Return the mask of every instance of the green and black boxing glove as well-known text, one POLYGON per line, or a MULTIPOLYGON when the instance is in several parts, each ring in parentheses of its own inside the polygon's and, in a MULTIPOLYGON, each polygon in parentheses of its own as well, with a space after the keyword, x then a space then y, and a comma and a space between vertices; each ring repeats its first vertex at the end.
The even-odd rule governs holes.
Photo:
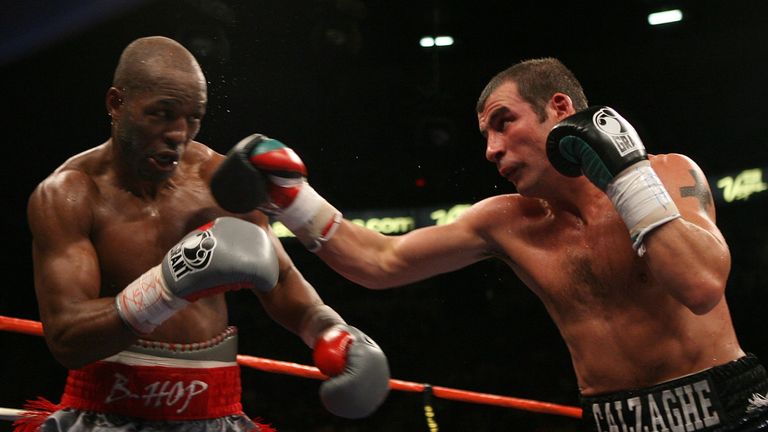
POLYGON ((546 148, 548 157, 553 166, 563 175, 573 177, 584 175, 594 184, 606 193, 629 229, 634 249, 641 255, 645 252, 642 242, 645 235, 655 228, 680 216, 678 209, 664 186, 651 166, 644 146, 633 126, 611 108, 603 106, 594 106, 574 114, 557 124, 549 133, 546 148))
POLYGON ((260 134, 253 134, 243 139, 228 152, 226 159, 217 169, 212 178, 211 185, 211 192, 221 207, 229 211, 240 213, 257 209, 269 214, 282 223, 311 251, 316 252, 331 238, 341 223, 342 214, 311 187, 307 181, 307 170, 303 162, 296 152, 279 141, 260 134))

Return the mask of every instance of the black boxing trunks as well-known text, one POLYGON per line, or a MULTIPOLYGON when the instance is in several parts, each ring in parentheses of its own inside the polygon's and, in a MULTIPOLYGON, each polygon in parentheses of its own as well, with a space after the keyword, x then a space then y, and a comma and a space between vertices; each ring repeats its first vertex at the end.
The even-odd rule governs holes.
POLYGON ((768 431, 768 380, 765 369, 754 355, 749 354, 740 359, 687 376, 647 388, 594 396, 581 396, 583 418, 595 432, 703 432, 768 431))
POLYGON ((17 432, 34 431, 79 431, 98 430, 133 431, 137 430, 190 432, 195 431, 246 431, 263 432, 274 431, 271 427, 255 423, 242 412, 240 370, 236 362, 237 348, 237 328, 229 327, 220 335, 206 342, 189 344, 174 344, 140 340, 125 351, 69 372, 61 401, 58 405, 42 400, 29 404, 30 414, 15 422, 17 432))

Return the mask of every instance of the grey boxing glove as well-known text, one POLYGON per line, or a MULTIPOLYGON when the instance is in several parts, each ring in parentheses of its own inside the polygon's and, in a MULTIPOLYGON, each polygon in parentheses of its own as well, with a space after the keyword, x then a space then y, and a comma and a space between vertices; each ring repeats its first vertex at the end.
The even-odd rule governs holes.
POLYGON ((316 341, 313 353, 314 361, 319 370, 330 377, 321 385, 320 396, 324 406, 330 412, 338 416, 353 419, 365 417, 371 414, 381 405, 388 395, 390 374, 386 356, 375 342, 357 328, 342 323, 325 331, 316 341))
POLYGON ((167 252, 161 263, 147 271, 124 289, 116 297, 116 305, 119 316, 138 334, 148 334, 177 311, 197 299, 226 291, 248 288, 264 292, 270 290, 275 286, 278 276, 277 257, 272 244, 265 231, 255 224, 231 217, 221 217, 191 232, 167 252))

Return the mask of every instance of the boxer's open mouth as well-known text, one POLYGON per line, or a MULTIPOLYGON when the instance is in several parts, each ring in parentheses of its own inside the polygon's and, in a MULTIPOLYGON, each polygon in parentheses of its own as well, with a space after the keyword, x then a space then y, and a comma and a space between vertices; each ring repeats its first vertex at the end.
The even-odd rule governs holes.
POLYGON ((167 170, 174 169, 178 165, 179 161, 179 156, 177 152, 172 151, 163 151, 156 153, 149 157, 149 160, 158 168, 163 170, 167 170))

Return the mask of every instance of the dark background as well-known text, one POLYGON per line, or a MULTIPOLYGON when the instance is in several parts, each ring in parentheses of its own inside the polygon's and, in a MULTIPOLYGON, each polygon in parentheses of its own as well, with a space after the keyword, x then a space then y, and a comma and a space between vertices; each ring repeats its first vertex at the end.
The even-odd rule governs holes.
MULTIPOLYGON (((105 141, 109 132, 104 100, 120 50, 137 37, 159 34, 176 38, 196 53, 209 80, 209 108, 198 139, 223 153, 241 138, 257 131, 280 139, 295 148, 309 166, 312 185, 343 211, 460 204, 513 190, 484 159, 484 143, 477 131, 474 103, 485 83, 497 72, 521 58, 557 56, 578 75, 592 103, 613 106, 635 125, 651 153, 678 152, 691 156, 710 177, 768 165, 765 122, 768 3, 742 0, 540 2, 536 1, 445 1, 305 0, 49 2, 4 1, 0 21, 0 100, 7 161, 1 171, 6 245, 2 263, 6 282, 0 293, 0 315, 38 320, 32 281, 25 203, 34 186, 69 156, 105 141), (647 13, 667 5, 681 6, 687 18, 681 23, 652 28, 645 23, 647 13), (450 33, 457 43, 449 48, 428 51, 418 46, 420 36, 450 33)), ((576 405, 578 391, 566 349, 540 303, 503 264, 490 261, 398 290, 368 291, 344 280, 291 240, 285 245, 304 274, 347 320, 373 336, 388 354, 394 378, 436 385, 576 405)), ((283 431, 427 431, 420 394, 393 392, 381 409, 367 420, 340 420, 323 411, 316 396, 317 381, 244 369, 244 403, 248 414, 263 417, 283 431)), ((759 198, 718 207, 718 222, 732 249, 733 267, 727 294, 742 347, 768 359, 764 322, 768 305, 768 257, 767 200, 759 198)), ((41 395, 57 402, 66 371, 53 361, 41 339, 4 332, 0 336, 0 406, 18 408, 25 400, 41 395)), ((433 402, 441 431, 576 431, 576 420, 503 408, 440 400, 433 402)), ((231 321, 240 327, 242 354, 310 364, 310 354, 300 341, 265 317, 257 301, 246 293, 231 293, 231 321)))

